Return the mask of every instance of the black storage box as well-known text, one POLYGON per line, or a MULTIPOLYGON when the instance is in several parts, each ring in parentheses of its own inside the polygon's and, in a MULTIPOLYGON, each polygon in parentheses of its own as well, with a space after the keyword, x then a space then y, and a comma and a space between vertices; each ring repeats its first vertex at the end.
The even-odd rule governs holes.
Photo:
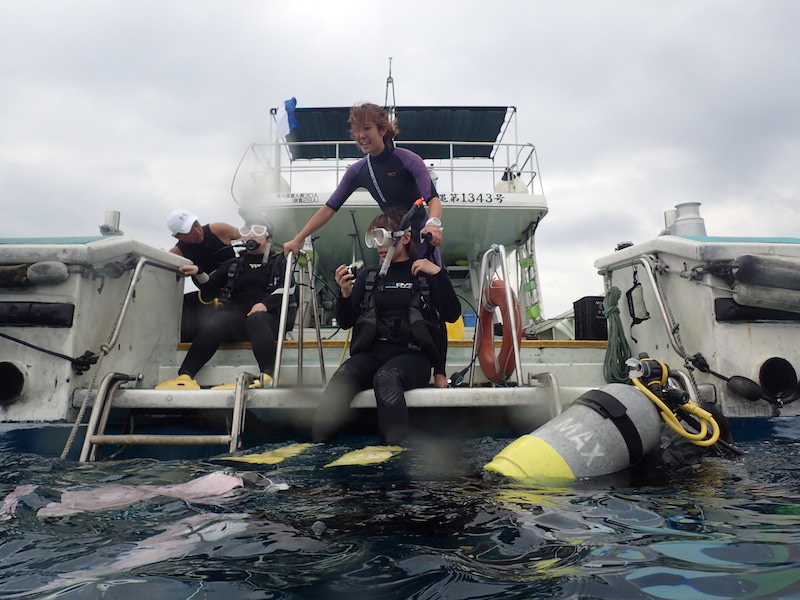
POLYGON ((573 303, 575 318, 575 335, 577 340, 608 340, 607 321, 604 314, 603 296, 586 296, 573 303))

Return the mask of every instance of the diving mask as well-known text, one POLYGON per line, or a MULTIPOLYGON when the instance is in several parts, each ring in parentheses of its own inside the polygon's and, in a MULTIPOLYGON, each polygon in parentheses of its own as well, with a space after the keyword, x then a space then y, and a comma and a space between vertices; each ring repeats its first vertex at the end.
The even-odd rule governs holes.
POLYGON ((253 236, 258 237, 262 237, 267 235, 269 230, 267 226, 254 224, 252 225, 246 225, 239 228, 239 233, 242 237, 246 237, 252 234, 253 236))
POLYGON ((374 248, 386 245, 394 238, 400 238, 406 232, 402 231, 395 231, 393 232, 383 228, 375 228, 365 233, 365 244, 370 248, 374 248))

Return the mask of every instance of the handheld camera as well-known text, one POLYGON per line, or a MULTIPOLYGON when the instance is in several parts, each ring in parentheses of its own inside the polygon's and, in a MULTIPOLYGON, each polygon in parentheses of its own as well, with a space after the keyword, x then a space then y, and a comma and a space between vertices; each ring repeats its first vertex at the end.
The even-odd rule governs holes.
POLYGON ((355 277, 357 276, 358 270, 363 267, 364 261, 357 261, 352 263, 346 267, 346 273, 351 274, 355 277))

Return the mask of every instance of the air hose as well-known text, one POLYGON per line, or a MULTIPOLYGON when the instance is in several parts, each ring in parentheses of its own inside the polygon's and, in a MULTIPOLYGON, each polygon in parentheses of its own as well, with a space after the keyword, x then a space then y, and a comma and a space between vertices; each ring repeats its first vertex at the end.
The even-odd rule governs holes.
MULTIPOLYGON (((660 409, 662 418, 671 429, 697 446, 708 447, 718 442, 720 435, 720 429, 718 424, 711 414, 689 400, 677 405, 676 408, 696 417, 699 422, 699 430, 696 434, 688 431, 669 407, 649 387, 656 387, 660 390, 666 383, 669 371, 668 367, 663 363, 654 359, 645 359, 647 363, 654 362, 661 367, 652 371, 656 373, 660 371, 660 376, 650 382, 649 385, 645 385, 638 377, 629 376, 636 387, 643 393, 660 409), (711 430, 711 436, 707 438, 709 431, 709 425, 711 430)), ((686 396, 685 391, 682 396, 686 396)))

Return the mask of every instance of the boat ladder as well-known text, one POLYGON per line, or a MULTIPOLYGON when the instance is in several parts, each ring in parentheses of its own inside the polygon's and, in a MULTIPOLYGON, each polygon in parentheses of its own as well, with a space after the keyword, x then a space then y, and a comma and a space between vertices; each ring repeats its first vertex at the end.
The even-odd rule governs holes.
MULTIPOLYGON (((256 376, 246 372, 241 372, 237 378, 229 430, 226 434, 213 435, 175 434, 106 434, 105 430, 112 405, 114 393, 123 382, 135 380, 137 377, 113 372, 106 375, 102 381, 93 405, 79 462, 94 462, 97 458, 97 446, 105 445, 228 445, 228 451, 233 452, 240 448, 245 419, 246 392, 256 376)), ((195 409, 171 409, 189 411, 195 409)))

